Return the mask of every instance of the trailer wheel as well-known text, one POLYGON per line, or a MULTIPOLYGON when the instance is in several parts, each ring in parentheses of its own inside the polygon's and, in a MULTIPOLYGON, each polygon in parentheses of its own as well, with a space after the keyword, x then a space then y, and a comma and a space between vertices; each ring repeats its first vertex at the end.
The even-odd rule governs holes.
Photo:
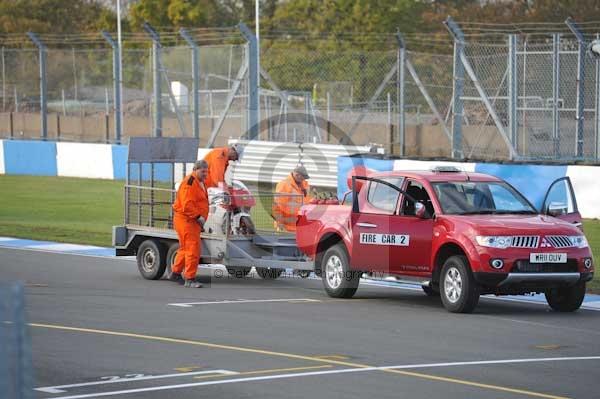
POLYGON ((166 266, 166 250, 162 243, 152 239, 147 239, 141 243, 137 250, 137 263, 140 274, 146 279, 151 280, 157 280, 163 277, 166 266))
POLYGON ((171 275, 172 271, 172 265, 174 264, 175 260, 176 257, 179 250, 179 244, 180 243, 176 242, 169 246, 166 257, 166 273, 167 277, 171 275))
POLYGON ((268 280, 273 280, 278 278, 283 273, 284 269, 261 268, 257 267, 256 270, 257 274, 263 279, 268 280))
POLYGON ((320 267, 322 279, 325 290, 329 296, 337 298, 351 298, 355 293, 359 285, 361 272, 351 270, 349 264, 348 256, 343 245, 339 243, 327 249, 323 257, 322 262, 320 267))
POLYGON ((586 282, 580 282, 572 286, 556 288, 551 289, 545 292, 546 300, 552 309, 558 312, 572 312, 579 309, 584 299, 586 288, 586 282))
POLYGON ((227 270, 229 274, 233 277, 238 278, 243 278, 247 276, 250 273, 251 269, 250 267, 226 266, 227 270))
POLYGON ((298 274, 301 278, 305 279, 309 277, 311 273, 311 270, 300 270, 299 272, 298 270, 298 274))

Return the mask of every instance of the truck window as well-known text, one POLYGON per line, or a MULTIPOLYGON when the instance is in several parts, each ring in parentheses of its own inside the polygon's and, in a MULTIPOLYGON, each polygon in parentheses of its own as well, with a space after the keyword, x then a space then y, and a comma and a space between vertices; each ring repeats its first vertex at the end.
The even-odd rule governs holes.
MULTIPOLYGON (((369 190, 367 196, 367 201, 374 207, 386 213, 393 214, 396 209, 399 197, 399 191, 396 190, 388 186, 371 181, 369 185, 369 190)), ((401 187, 404 178, 393 178, 381 179, 398 187, 401 187)))
POLYGON ((499 182, 441 182, 433 184, 434 189, 444 213, 449 214, 489 214, 516 213, 535 214, 537 212, 523 196, 511 187, 505 183, 499 182))
MULTIPOLYGON (((406 193, 412 197, 425 205, 428 214, 433 216, 434 212, 434 208, 429 195, 427 191, 423 186, 423 185, 415 181, 411 180, 407 183, 406 193)), ((404 196, 402 210, 402 214, 406 216, 415 216, 415 203, 404 196)))

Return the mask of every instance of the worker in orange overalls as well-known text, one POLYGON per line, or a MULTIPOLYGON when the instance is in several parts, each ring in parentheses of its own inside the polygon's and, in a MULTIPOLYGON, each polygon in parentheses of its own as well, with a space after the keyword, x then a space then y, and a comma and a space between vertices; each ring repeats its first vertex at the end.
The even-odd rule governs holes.
POLYGON ((225 173, 229 163, 229 161, 238 161, 242 154, 242 147, 238 144, 234 144, 229 147, 224 147, 216 148, 207 153, 204 159, 208 164, 208 173, 206 181, 206 188, 214 187, 218 187, 220 182, 221 183, 225 182, 225 173))
POLYGON ((179 249, 171 268, 172 272, 168 279, 190 288, 201 288, 202 284, 196 279, 197 271, 201 253, 201 244, 200 237, 209 212, 209 207, 207 189, 204 182, 208 172, 208 165, 206 161, 200 160, 195 162, 192 173, 185 177, 179 187, 173 208, 174 212, 174 225, 179 241, 179 249))
POLYGON ((292 232, 296 230, 297 213, 303 203, 309 202, 312 198, 309 192, 310 188, 308 181, 310 177, 305 167, 300 164, 283 180, 276 185, 276 194, 273 203, 273 213, 275 228, 279 231, 285 231, 292 232))

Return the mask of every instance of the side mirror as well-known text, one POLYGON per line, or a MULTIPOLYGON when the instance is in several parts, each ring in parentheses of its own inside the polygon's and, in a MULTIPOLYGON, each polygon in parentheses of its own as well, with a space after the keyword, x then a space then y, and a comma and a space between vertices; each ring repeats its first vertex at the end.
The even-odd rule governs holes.
POLYGON ((568 209, 567 205, 565 203, 557 202, 551 202, 548 207, 547 212, 547 214, 554 217, 566 214, 568 209))
POLYGON ((426 219, 427 217, 427 213, 426 208, 424 204, 420 202, 416 202, 415 205, 415 216, 421 219, 426 219))

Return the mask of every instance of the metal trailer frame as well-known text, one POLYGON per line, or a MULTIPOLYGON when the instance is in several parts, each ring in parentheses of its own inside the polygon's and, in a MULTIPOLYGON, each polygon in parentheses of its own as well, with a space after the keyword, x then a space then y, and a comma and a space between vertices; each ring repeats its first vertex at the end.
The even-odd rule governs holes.
MULTIPOLYGON (((124 224, 113 228, 113 243, 117 256, 125 256, 138 255, 138 250, 143 243, 149 240, 157 244, 159 248, 159 266, 163 270, 152 278, 160 279, 173 259, 169 254, 173 254, 178 245, 178 237, 172 225, 173 212, 170 205, 174 202, 176 194, 176 177, 187 175, 188 165, 197 159, 198 138, 131 138, 127 167, 127 175, 124 196, 124 224), (160 168, 163 178, 167 168, 170 173, 168 181, 158 179, 156 172, 160 168), (169 217, 164 217, 164 206, 169 206, 169 217), (163 214, 156 213, 159 206, 163 206, 163 214)), ((229 268, 238 268, 291 269, 301 271, 314 271, 314 261, 301 253, 296 244, 295 233, 268 232, 257 230, 255 234, 244 235, 230 234, 230 227, 226 226, 226 233, 207 231, 202 233, 201 240, 202 249, 200 263, 209 264, 219 264, 229 268)))

